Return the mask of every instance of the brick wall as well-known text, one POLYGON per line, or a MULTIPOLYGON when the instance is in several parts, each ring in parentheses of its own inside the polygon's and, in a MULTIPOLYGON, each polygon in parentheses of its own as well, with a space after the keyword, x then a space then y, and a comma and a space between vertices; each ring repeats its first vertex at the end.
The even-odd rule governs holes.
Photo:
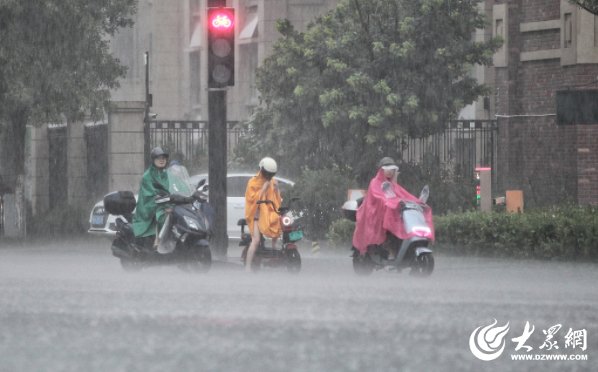
POLYGON ((556 204, 564 202, 575 202, 577 198, 577 159, 575 149, 575 144, 577 140, 577 132, 575 126, 557 126, 554 117, 539 117, 537 118, 512 118, 499 120, 499 134, 501 138, 502 150, 499 155, 499 164, 507 165, 506 169, 499 166, 500 177, 502 181, 499 185, 502 190, 519 189, 524 191, 526 206, 540 206, 556 204))
POLYGON ((496 111, 499 127, 498 184, 499 194, 508 189, 520 189, 524 191, 526 206, 543 206, 568 202, 598 205, 598 125, 574 126, 557 126, 556 121, 556 91, 563 89, 584 89, 579 87, 595 79, 598 75, 598 64, 579 64, 563 67, 559 58, 525 61, 520 61, 521 52, 560 49, 560 30, 551 29, 521 33, 521 24, 528 22, 552 21, 560 18, 560 0, 521 0, 517 1, 496 1, 508 5, 508 23, 509 43, 507 68, 495 68, 495 79, 494 84, 496 111))
POLYGON ((560 30, 550 29, 552 30, 546 30, 530 32, 523 34, 522 41, 522 50, 527 52, 532 51, 555 49, 559 49, 560 45, 560 30))
POLYGON ((543 21, 551 19, 558 19, 560 16, 560 0, 518 0, 520 1, 514 1, 520 3, 522 17, 521 18, 521 22, 532 22, 543 21))

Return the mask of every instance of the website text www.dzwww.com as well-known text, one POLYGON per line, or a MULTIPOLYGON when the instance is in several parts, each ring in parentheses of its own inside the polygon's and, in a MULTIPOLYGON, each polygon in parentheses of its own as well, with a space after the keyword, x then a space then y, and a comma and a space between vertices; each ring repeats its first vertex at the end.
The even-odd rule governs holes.
POLYGON ((588 361, 588 354, 573 354, 569 355, 565 354, 511 354, 511 359, 517 361, 517 360, 528 361, 588 361))

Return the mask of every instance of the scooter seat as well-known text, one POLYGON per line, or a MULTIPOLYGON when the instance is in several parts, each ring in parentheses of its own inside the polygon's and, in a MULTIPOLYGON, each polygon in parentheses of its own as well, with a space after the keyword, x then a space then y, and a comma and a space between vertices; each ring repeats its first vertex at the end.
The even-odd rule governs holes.
POLYGON ((238 226, 246 226, 247 224, 246 219, 244 218, 240 219, 239 219, 237 223, 238 226))

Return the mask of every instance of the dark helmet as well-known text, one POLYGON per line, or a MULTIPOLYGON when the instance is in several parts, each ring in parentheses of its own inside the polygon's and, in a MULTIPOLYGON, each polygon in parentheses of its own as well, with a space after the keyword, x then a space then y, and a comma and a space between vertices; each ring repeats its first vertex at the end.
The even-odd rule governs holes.
POLYGON ((393 158, 387 157, 383 157, 379 162, 378 167, 380 168, 389 169, 393 169, 397 170, 399 169, 396 163, 393 158))
POLYGON ((159 146, 154 148, 153 148, 150 154, 152 160, 155 160, 157 157, 162 156, 166 156, 168 159, 169 155, 170 154, 161 147, 159 146))

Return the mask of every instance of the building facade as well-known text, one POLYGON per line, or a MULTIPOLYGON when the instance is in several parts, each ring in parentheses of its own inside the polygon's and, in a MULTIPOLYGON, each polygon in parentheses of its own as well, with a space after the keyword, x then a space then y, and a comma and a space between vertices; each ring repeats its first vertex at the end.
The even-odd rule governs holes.
MULTIPOLYGON (((461 119, 498 120, 498 145, 494 197, 512 189, 524 190, 526 204, 539 206, 567 202, 598 205, 598 121, 562 124, 557 117, 557 96, 559 92, 598 90, 598 18, 565 0, 487 0, 479 3, 480 10, 488 17, 488 27, 473 35, 476 40, 487 40, 494 36, 501 36, 505 44, 494 55, 493 66, 477 66, 471 70, 478 80, 492 87, 492 94, 481 98, 460 112, 461 119)), ((64 138, 69 154, 61 157, 67 177, 65 201, 92 205, 103 190, 136 188, 144 168, 143 125, 146 77, 145 52, 149 53, 148 86, 154 100, 150 112, 165 120, 208 120, 206 21, 208 0, 140 0, 134 26, 120 31, 111 41, 112 52, 128 70, 119 87, 112 92, 113 108, 102 125, 108 127, 106 144, 108 181, 98 186, 85 168, 95 162, 89 150, 91 144, 96 142, 81 127, 91 128, 99 123, 65 123, 64 138)), ((339 0, 227 0, 227 5, 236 9, 235 84, 227 93, 228 121, 245 121, 259 102, 255 82, 255 70, 269 54, 279 35, 275 28, 277 19, 289 19, 298 30, 305 30, 311 20, 336 6, 339 0)), ((56 162, 49 139, 57 137, 53 127, 30 128, 25 196, 35 215, 51 207, 52 169, 56 162)))
MULTIPOLYGON (((207 30, 206 21, 208 0, 140 0, 132 28, 122 29, 110 41, 111 51, 127 69, 126 75, 120 82, 119 88, 111 92, 112 106, 102 123, 83 122, 54 124, 28 129, 27 171, 24 194, 33 215, 42 213, 56 205, 52 201, 58 193, 64 203, 91 207, 104 192, 116 189, 136 189, 144 169, 144 125, 146 81, 153 97, 152 114, 163 120, 208 120, 207 51, 207 30), (108 180, 97 180, 100 170, 108 173, 108 180), (107 157, 106 164, 98 166, 98 155, 107 157), (146 78, 146 51, 149 56, 148 80, 146 78), (52 179, 67 180, 56 187, 52 179), (107 137, 98 142, 98 135, 105 132, 107 137), (52 148, 65 149, 58 155, 52 148), (98 126, 105 127, 105 131, 98 130, 98 126), (102 149, 97 148, 100 142, 102 149)), ((227 91, 227 115, 229 121, 242 121, 247 119, 258 102, 254 71, 268 54, 279 35, 275 28, 277 19, 288 19, 300 30, 305 30, 309 22, 319 15, 334 7, 336 0, 227 0, 226 5, 236 9, 235 85, 227 91)))
MULTIPOLYGON (((112 92, 113 101, 143 101, 145 93, 145 74, 144 53, 149 51, 149 89, 154 98, 151 110, 159 119, 172 120, 207 120, 207 55, 206 44, 207 38, 206 11, 209 0, 158 1, 154 0, 140 0, 133 28, 123 30, 111 40, 112 51, 128 69, 127 76, 121 81, 119 89, 112 92)), ((338 0, 228 0, 227 5, 236 9, 235 30, 235 85, 227 91, 227 114, 230 121, 244 121, 259 102, 255 85, 255 70, 268 54, 279 35, 275 28, 276 20, 288 18, 298 30, 305 30, 309 22, 319 15, 334 7, 338 0)))
MULTIPOLYGON (((598 88, 598 17, 564 0, 517 0, 485 2, 492 15, 492 36, 502 36, 505 45, 494 55, 494 65, 490 73, 494 94, 492 98, 494 114, 498 121, 499 135, 498 190, 523 189, 527 204, 542 206, 566 202, 598 205, 598 118, 575 122, 564 123, 559 117, 562 113, 557 110, 557 92, 578 92, 587 93, 598 88)), ((584 110, 588 107, 578 107, 573 110, 584 110)), ((588 102, 595 107, 598 102, 588 102)))

